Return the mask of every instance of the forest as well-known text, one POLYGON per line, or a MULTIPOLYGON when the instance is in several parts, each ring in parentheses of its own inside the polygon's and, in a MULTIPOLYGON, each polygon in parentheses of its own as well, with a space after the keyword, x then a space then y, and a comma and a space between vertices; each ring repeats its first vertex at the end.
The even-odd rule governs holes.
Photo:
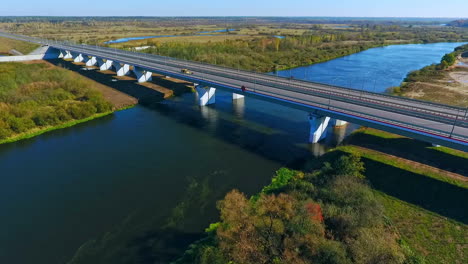
POLYGON ((84 119, 99 113, 104 113, 112 110, 112 106, 97 90, 93 89, 94 82, 83 78, 77 78, 77 74, 67 70, 43 63, 26 64, 22 63, 1 63, 0 68, 0 110, 0 142, 13 136, 30 132, 35 130, 59 125, 70 121, 84 119))

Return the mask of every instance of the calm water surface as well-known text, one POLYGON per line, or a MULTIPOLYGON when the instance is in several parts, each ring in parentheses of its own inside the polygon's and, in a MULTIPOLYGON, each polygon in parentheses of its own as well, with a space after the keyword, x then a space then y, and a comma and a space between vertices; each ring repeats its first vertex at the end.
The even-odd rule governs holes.
MULTIPOLYGON (((120 263, 137 259, 142 263, 168 262, 183 250, 187 244, 197 239, 205 226, 216 220, 215 202, 231 189, 237 188, 248 194, 255 193, 268 183, 275 170, 285 165, 297 167, 337 142, 355 126, 342 130, 330 130, 325 143, 312 145, 306 144, 308 130, 307 113, 248 98, 232 103, 230 94, 218 92, 216 105, 198 108, 194 94, 188 94, 147 107, 138 106, 100 119, 19 142, 0 146, 0 263, 19 264, 65 263, 75 256, 74 263, 120 263)), ((442 55, 460 44, 440 42, 440 44, 392 46, 374 49, 328 62, 278 73, 317 81, 370 90, 383 91, 390 86, 398 85, 407 72, 438 61, 442 55)))

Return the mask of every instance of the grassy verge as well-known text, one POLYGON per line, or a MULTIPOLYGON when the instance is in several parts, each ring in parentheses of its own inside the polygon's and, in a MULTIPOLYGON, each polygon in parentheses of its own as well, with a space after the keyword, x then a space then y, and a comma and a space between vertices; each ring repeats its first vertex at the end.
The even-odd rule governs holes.
POLYGON ((40 46, 39 45, 27 42, 20 41, 11 39, 3 38, 0 37, 0 54, 8 54, 10 50, 14 49, 24 54, 28 54, 40 46))
POLYGON ((466 245, 468 230, 468 226, 433 213, 416 206, 380 192, 376 192, 377 199, 384 205, 385 213, 391 220, 393 225, 404 240, 417 252, 425 256, 427 263, 441 264, 466 263, 468 255, 466 255, 466 245))

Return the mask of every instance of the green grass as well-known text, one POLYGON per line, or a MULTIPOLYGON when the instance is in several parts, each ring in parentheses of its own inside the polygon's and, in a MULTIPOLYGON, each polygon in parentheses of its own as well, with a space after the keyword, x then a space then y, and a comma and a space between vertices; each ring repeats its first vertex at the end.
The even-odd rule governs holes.
POLYGON ((367 159, 375 161, 397 168, 414 173, 432 178, 440 181, 449 183, 463 188, 468 189, 468 182, 455 179, 448 177, 444 174, 421 167, 414 166, 411 164, 401 162, 393 157, 390 157, 384 153, 374 151, 365 149, 359 149, 353 146, 343 146, 336 148, 338 150, 350 153, 359 153, 363 157, 367 159))
POLYGON ((468 226, 441 216, 385 194, 381 192, 376 192, 377 199, 384 205, 385 213, 391 220, 393 225, 401 236, 410 246, 415 251, 425 257, 428 264, 448 264, 467 263, 468 257, 466 246, 468 230, 468 226))
POLYGON ((37 44, 26 42, 10 39, 0 37, 0 54, 8 54, 10 50, 14 49, 24 54, 28 54, 40 46, 37 44))
POLYGON ((427 263, 467 263, 468 259, 467 245, 468 237, 468 212, 466 203, 468 199, 468 185, 465 181, 450 179, 443 172, 438 172, 421 167, 413 166, 394 157, 386 155, 386 153, 399 157, 446 169, 455 168, 456 172, 466 173, 468 164, 467 153, 442 147, 435 148, 428 144, 378 130, 362 128, 350 136, 346 141, 344 145, 334 149, 324 155, 321 159, 310 164, 313 169, 325 161, 332 161, 344 153, 357 153, 361 155, 366 167, 365 176, 385 209, 385 213, 391 221, 393 226, 412 250, 421 255, 425 256, 427 263))
POLYGON ((468 153, 444 147, 433 147, 431 144, 419 141, 374 129, 366 128, 362 128, 354 133, 345 140, 344 144, 358 146, 374 150, 403 158, 409 160, 425 164, 444 170, 466 176, 468 176, 468 153))

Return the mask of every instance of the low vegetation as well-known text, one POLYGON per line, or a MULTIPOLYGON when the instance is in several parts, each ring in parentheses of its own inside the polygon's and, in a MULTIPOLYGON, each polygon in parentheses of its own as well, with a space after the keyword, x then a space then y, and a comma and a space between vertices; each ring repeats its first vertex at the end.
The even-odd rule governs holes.
MULTIPOLYGON (((424 257, 427 263, 439 264, 466 263, 466 242, 468 230, 468 217, 465 200, 468 195, 468 153, 443 147, 433 147, 429 144, 390 133, 368 128, 361 128, 346 139, 343 145, 326 154, 322 159, 331 160, 344 153, 360 155, 365 165, 366 170, 363 174, 372 187, 377 198, 383 206, 385 214, 391 222, 394 229, 401 237, 415 252, 424 257)), ((310 164, 314 168, 320 164, 310 164)))
MULTIPOLYGON (((424 43, 442 41, 458 41, 468 39, 468 32, 446 32, 445 30, 411 29, 397 26, 367 25, 344 30, 325 28, 321 26, 316 26, 308 30, 303 30, 301 35, 286 34, 285 38, 272 37, 275 33, 283 35, 280 30, 277 32, 273 30, 256 32, 257 37, 250 39, 228 39, 221 41, 202 43, 186 42, 152 39, 147 40, 144 45, 152 47, 143 51, 144 52, 219 65, 230 67, 264 72, 268 72, 317 63, 352 54, 374 47, 398 43, 424 43)), ((117 45, 127 49, 133 47, 131 43, 117 45)), ((240 29, 239 34, 241 35, 244 29, 240 29)))
POLYGON ((325 163, 322 169, 306 173, 284 169, 278 171, 271 184, 263 189, 261 193, 248 199, 245 195, 235 190, 229 193, 217 204, 221 214, 221 221, 207 228, 208 236, 191 247, 177 263, 245 263, 286 263, 290 264, 299 263, 424 263, 424 259, 414 253, 395 231, 385 214, 383 207, 367 184, 363 177, 364 166, 358 155, 343 155, 331 163, 325 163))
POLYGON ((421 69, 409 73, 400 86, 391 88, 391 92, 398 95, 406 96, 441 103, 460 106, 468 106, 467 96, 468 90, 465 83, 468 81, 468 70, 463 67, 454 67, 460 57, 464 54, 468 52, 468 45, 464 45, 456 48, 454 51, 443 56, 440 63, 427 66, 421 69), (453 79, 454 73, 461 78, 459 79, 461 80, 453 79))
POLYGON ((227 40, 222 42, 202 43, 193 43, 171 42, 160 43, 157 41, 147 43, 154 47, 143 51, 150 53, 190 60, 204 62, 212 64, 263 72, 267 72, 309 64, 327 61, 339 57, 359 52, 372 47, 380 45, 376 43, 332 44, 325 45, 324 42, 328 42, 327 38, 333 39, 337 36, 323 36, 319 38, 309 37, 288 38, 283 40, 276 38, 259 38, 251 40, 227 40))
POLYGON ((0 55, 8 55, 12 49, 14 49, 24 54, 28 54, 40 46, 39 45, 31 43, 5 38, 0 37, 0 55))
POLYGON ((453 21, 447 24, 448 26, 461 27, 468 27, 468 20, 456 20, 454 21, 453 21))
POLYGON ((29 133, 35 133, 39 130, 61 125, 68 122, 89 118, 95 115, 112 111, 112 106, 97 90, 93 89, 94 82, 80 77, 75 73, 43 63, 24 64, 20 63, 1 63, 0 70, 0 142, 7 141, 13 137, 23 137, 29 133))

